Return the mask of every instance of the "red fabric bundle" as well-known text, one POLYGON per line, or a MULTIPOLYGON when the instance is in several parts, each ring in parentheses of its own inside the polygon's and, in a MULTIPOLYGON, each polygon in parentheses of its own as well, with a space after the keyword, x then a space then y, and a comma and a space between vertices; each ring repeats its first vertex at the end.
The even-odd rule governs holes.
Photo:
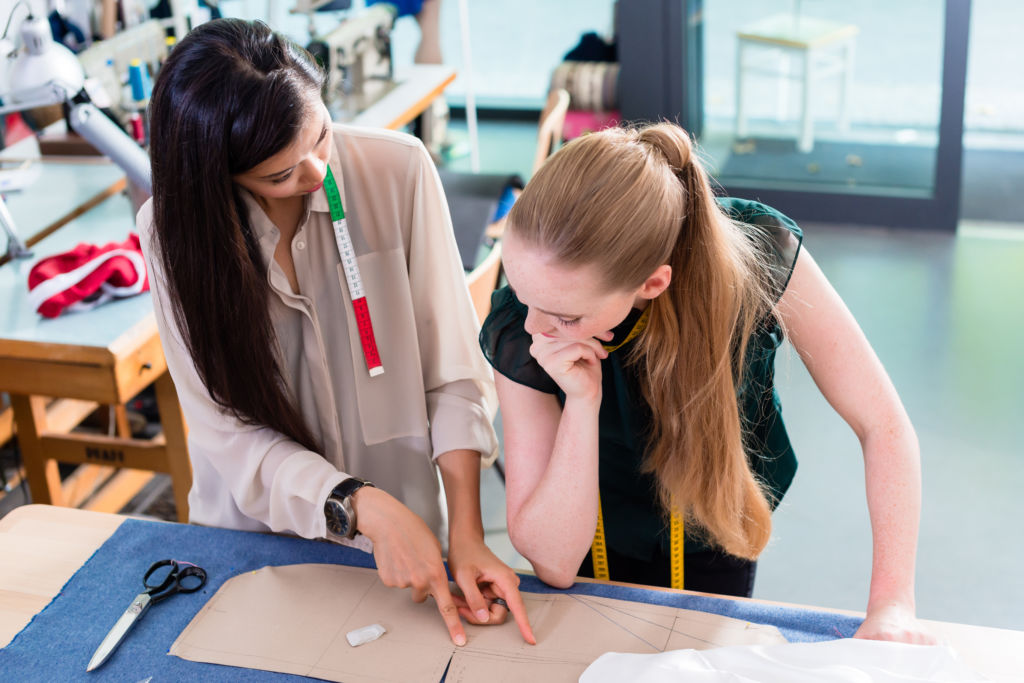
POLYGON ((42 259, 34 265, 29 274, 29 299, 33 307, 42 315, 53 319, 65 311, 88 310, 113 299, 136 295, 149 289, 149 283, 138 235, 132 232, 123 243, 111 243, 101 246, 83 243, 71 250, 42 259))

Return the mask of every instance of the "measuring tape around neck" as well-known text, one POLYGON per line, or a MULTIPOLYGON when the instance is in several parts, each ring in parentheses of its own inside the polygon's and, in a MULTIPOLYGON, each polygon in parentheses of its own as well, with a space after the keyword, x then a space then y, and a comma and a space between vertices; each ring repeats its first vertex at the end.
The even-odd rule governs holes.
MULTIPOLYGON (((685 533, 683 517, 673 505, 670 517, 670 587, 677 589, 684 589, 684 553, 685 533)), ((591 547, 591 556, 595 579, 610 580, 610 574, 602 506, 599 495, 598 501, 597 520, 594 537, 591 547)), ((603 348, 609 353, 614 352, 639 336, 647 327, 650 317, 651 308, 648 306, 634 324, 627 337, 617 344, 602 344, 603 348)))
MULTIPOLYGON (((683 517, 673 506, 670 519, 670 587, 676 589, 684 589, 684 544, 685 538, 683 517)), ((591 555, 595 579, 610 580, 610 575, 601 501, 599 497, 598 502, 598 513, 594 539, 591 548, 591 555)))
POLYGON ((359 269, 349 231, 340 193, 329 166, 322 186, 327 196, 336 241, 352 303, 364 357, 370 377, 382 375, 384 370, 376 343, 372 324, 359 269))
POLYGON ((625 339, 616 344, 602 344, 603 348, 610 353, 619 349, 640 335, 647 327, 650 316, 650 307, 648 306, 639 317, 625 339))

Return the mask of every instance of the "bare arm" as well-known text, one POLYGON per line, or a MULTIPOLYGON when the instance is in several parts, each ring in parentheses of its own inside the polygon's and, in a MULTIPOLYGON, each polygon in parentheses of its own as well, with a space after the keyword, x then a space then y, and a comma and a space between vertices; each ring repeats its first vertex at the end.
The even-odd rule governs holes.
POLYGON ((460 614, 472 623, 503 623, 507 614, 504 608, 487 600, 499 597, 505 600, 516 621, 524 640, 532 644, 536 643, 522 598, 518 590, 519 578, 515 572, 497 558, 485 544, 480 509, 480 453, 461 448, 441 454, 437 459, 445 490, 449 515, 449 567, 464 596, 454 596, 460 614))
POLYGON ((919 446, 916 435, 892 382, 854 318, 807 251, 802 249, 779 309, 790 339, 823 395, 855 432, 861 444, 865 465, 866 492, 873 537, 872 574, 866 620, 856 635, 862 637, 920 642, 932 640, 915 618, 914 574, 921 499, 919 446))
POLYGON ((554 587, 570 586, 592 541, 596 526, 598 499, 598 418, 600 403, 600 365, 592 346, 577 344, 554 349, 554 358, 543 353, 541 363, 550 374, 576 390, 568 394, 563 410, 555 397, 519 384, 499 375, 496 380, 505 433, 507 514, 510 537, 517 550, 530 561, 539 578, 554 587), (567 353, 577 355, 576 359, 567 361, 576 370, 587 373, 586 381, 578 383, 565 382, 563 374, 549 370, 567 353))

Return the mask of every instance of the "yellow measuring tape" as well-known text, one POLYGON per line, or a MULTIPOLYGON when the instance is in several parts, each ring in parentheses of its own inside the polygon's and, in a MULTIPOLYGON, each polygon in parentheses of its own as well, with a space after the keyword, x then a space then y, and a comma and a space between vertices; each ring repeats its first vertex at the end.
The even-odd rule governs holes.
POLYGON ((650 314, 650 307, 647 307, 642 313, 628 335, 623 341, 616 345, 602 344, 603 348, 610 353, 616 350, 636 338, 639 334, 643 332, 647 326, 650 314))
MULTIPOLYGON (((674 507, 670 519, 670 575, 672 588, 684 589, 684 545, 685 537, 684 522, 682 517, 674 507)), ((599 497, 597 521, 594 538, 591 548, 591 554, 595 579, 609 580, 610 576, 603 518, 602 505, 599 497)), ((651 309, 647 307, 643 312, 626 338, 617 345, 603 344, 604 349, 610 353, 630 342, 646 329, 651 309)))
MULTIPOLYGON (((677 510, 673 508, 670 519, 670 584, 673 589, 684 589, 684 545, 685 537, 684 520, 677 510)), ((597 522, 594 539, 591 548, 591 554, 595 578, 603 580, 610 580, 610 575, 601 501, 599 497, 597 522)))

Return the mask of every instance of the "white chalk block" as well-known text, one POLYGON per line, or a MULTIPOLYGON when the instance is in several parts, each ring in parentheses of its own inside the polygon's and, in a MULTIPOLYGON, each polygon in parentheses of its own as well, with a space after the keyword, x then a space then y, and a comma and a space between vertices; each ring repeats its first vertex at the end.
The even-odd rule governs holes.
POLYGON ((381 624, 372 624, 371 625, 348 632, 346 636, 347 640, 352 647, 356 647, 360 645, 374 641, 384 634, 386 630, 381 624))

